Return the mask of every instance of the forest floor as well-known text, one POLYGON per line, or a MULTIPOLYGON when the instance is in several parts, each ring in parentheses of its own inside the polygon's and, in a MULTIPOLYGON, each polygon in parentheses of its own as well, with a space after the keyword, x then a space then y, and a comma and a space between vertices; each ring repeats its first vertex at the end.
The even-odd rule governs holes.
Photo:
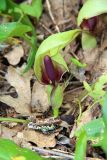
MULTIPOLYGON (((86 90, 85 90, 82 82, 85 80, 92 85, 96 80, 102 73, 107 72, 107 64, 106 60, 107 56, 107 15, 105 14, 100 16, 99 17, 99 21, 96 27, 96 33, 98 44, 96 48, 90 51, 83 51, 81 45, 80 36, 72 43, 63 49, 62 54, 70 70, 70 73, 66 73, 63 77, 62 81, 66 81, 70 75, 72 75, 70 79, 67 87, 64 92, 64 98, 63 103, 60 109, 60 113, 58 118, 54 119, 52 115, 52 109, 49 103, 45 85, 40 84, 36 79, 33 69, 33 67, 26 73, 22 76, 19 74, 23 69, 26 64, 28 53, 29 47, 22 39, 18 39, 19 43, 17 44, 12 44, 6 43, 0 44, 0 117, 10 117, 24 119, 28 119, 33 123, 28 125, 14 122, 0 122, 0 135, 1 137, 10 139, 22 147, 26 147, 31 149, 35 151, 48 158, 48 157, 67 160, 67 159, 74 158, 76 139, 74 133, 77 127, 77 121, 79 114, 81 104, 81 109, 84 113, 81 118, 79 123, 79 127, 93 119, 97 118, 101 116, 101 108, 99 104, 95 104, 89 111, 88 106, 93 104, 92 98, 86 95, 86 90), (75 57, 83 63, 87 63, 87 67, 80 69, 70 62, 70 57, 75 57), (30 129, 30 125, 36 125, 32 127, 36 129, 30 129), (47 127, 46 131, 44 131, 43 126, 47 127), (47 128, 53 127, 51 131, 47 128)), ((47 0, 43 2, 43 12, 41 17, 38 23, 34 23, 37 33, 38 47, 45 38, 55 33, 66 31, 76 28, 76 19, 80 8, 78 0, 47 0)), ((94 148, 88 142, 87 155, 87 160, 101 160, 105 158, 104 151, 100 148, 94 148)))

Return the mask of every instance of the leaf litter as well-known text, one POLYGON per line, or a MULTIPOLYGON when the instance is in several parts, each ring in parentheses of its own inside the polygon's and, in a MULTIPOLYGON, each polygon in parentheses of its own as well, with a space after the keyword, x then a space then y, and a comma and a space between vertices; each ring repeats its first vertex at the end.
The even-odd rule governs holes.
POLYGON ((24 55, 24 50, 22 46, 23 45, 17 45, 13 46, 12 50, 9 52, 4 56, 8 61, 10 65, 17 65, 20 61, 21 59, 24 55))
MULTIPOLYGON (((45 121, 46 116, 49 121, 47 123, 42 125, 44 126, 50 125, 49 124, 51 112, 51 107, 48 101, 48 96, 45 87, 36 81, 33 75, 34 74, 33 70, 30 70, 22 76, 21 73, 23 71, 24 65, 21 68, 19 64, 22 57, 25 58, 26 53, 24 53, 23 46, 19 45, 17 46, 15 45, 11 51, 7 53, 4 57, 8 60, 9 66, 7 66, 7 72, 5 78, 10 85, 16 89, 17 95, 16 99, 10 95, 4 95, 0 96, 0 101, 6 104, 15 109, 16 112, 14 116, 24 118, 28 117, 31 121, 32 119, 37 124, 38 119, 45 121)), ((79 108, 78 106, 77 99, 84 99, 84 93, 83 88, 78 88, 82 85, 79 83, 75 83, 75 78, 73 79, 74 83, 69 84, 66 92, 65 90, 65 95, 63 105, 61 109, 61 115, 69 115, 70 119, 73 123, 68 125, 67 119, 65 123, 65 121, 61 120, 61 125, 59 122, 58 125, 63 129, 56 132, 45 134, 40 131, 30 129, 28 126, 16 124, 16 126, 11 127, 5 123, 1 123, 0 131, 1 137, 9 138, 15 141, 19 145, 31 148, 36 145, 37 147, 57 149, 60 148, 61 151, 68 154, 74 151, 70 145, 75 145, 75 141, 72 136, 74 131, 77 127, 72 119, 72 116, 77 120, 79 112, 79 108), (80 96, 82 92, 83 96, 80 96), (69 104, 69 107, 66 106, 69 104)), ((58 27, 60 31, 64 31, 75 27, 76 22, 76 18, 78 11, 79 6, 77 1, 72 0, 72 2, 68 0, 64 2, 60 0, 56 2, 50 0, 51 11, 55 20, 54 22, 50 15, 50 11, 45 1, 44 6, 44 12, 37 29, 38 36, 45 37, 51 34, 56 32, 58 27)), ((101 39, 102 43, 101 46, 93 50, 81 52, 82 51, 78 51, 78 44, 75 48, 75 42, 71 49, 77 51, 76 55, 82 62, 87 64, 87 68, 83 70, 79 70, 75 66, 71 65, 71 73, 79 81, 83 81, 85 79, 92 81, 103 72, 107 72, 107 66, 106 59, 107 55, 106 46, 106 36, 101 39)), ((93 117, 91 113, 87 111, 87 98, 82 103, 83 107, 82 110, 84 113, 81 118, 79 125, 83 125, 85 121, 85 123, 89 121, 93 118, 96 118, 99 115, 93 115, 93 117)), ((66 58, 69 60, 72 55, 71 51, 70 53, 71 48, 67 51, 65 47, 65 51, 70 55, 66 58)), ((99 160, 103 159, 101 155, 97 158, 87 158, 87 160, 99 160)), ((97 152, 93 151, 93 156, 97 152)), ((106 28, 104 25, 104 29, 106 28)), ((66 55, 63 56, 66 57, 66 55)))
POLYGON ((21 76, 21 71, 22 73, 23 68, 15 68, 11 66, 9 66, 8 69, 6 76, 7 81, 11 84, 11 86, 15 87, 16 90, 18 95, 18 98, 14 98, 9 95, 5 95, 0 97, 0 101, 7 104, 8 105, 13 107, 14 109, 15 107, 16 112, 19 113, 23 114, 27 114, 29 115, 31 113, 30 108, 31 96, 30 81, 32 77, 32 72, 31 70, 25 74, 23 75, 25 76, 21 76))

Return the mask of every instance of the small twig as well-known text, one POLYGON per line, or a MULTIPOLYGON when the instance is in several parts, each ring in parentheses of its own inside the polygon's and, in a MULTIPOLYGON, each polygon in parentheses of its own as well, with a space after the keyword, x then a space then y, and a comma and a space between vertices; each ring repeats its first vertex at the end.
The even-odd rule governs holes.
POLYGON ((0 73, 5 75, 7 73, 2 70, 0 70, 0 73))
POLYGON ((48 8, 49 14, 53 23, 54 23, 55 27, 58 33, 59 31, 60 33, 60 30, 57 24, 56 23, 56 22, 51 10, 51 6, 49 0, 46 0, 46 3, 48 8))
POLYGON ((80 119, 82 115, 82 109, 81 102, 78 100, 77 100, 79 108, 79 115, 76 121, 77 121, 77 126, 79 123, 80 119))
POLYGON ((100 103, 100 102, 103 98, 100 99, 100 98, 94 102, 90 107, 90 104, 87 110, 91 110, 93 107, 95 105, 99 103, 100 103))
POLYGON ((89 93, 87 94, 81 99, 81 104, 89 95, 89 93))
POLYGON ((50 29, 48 29, 45 25, 40 22, 39 23, 48 33, 52 35, 53 34, 50 29))
POLYGON ((0 96, 7 95, 15 93, 15 91, 12 91, 8 92, 0 92, 0 96))
POLYGON ((61 25, 71 22, 71 18, 58 22, 58 25, 61 25))
POLYGON ((83 83, 79 81, 78 81, 71 81, 70 80, 69 85, 79 85, 83 83))
POLYGON ((65 94, 68 94, 76 91, 80 89, 83 89, 83 86, 80 86, 80 87, 72 89, 72 90, 65 91, 65 94))
POLYGON ((76 54, 72 51, 71 53, 73 56, 74 57, 78 60, 79 60, 79 59, 76 54))
POLYGON ((62 160, 61 159, 63 160, 64 158, 60 156, 56 156, 50 155, 52 156, 44 156, 44 158, 49 158, 58 159, 62 160))
POLYGON ((6 79, 4 76, 0 75, 1 80, 2 79, 6 79))
POLYGON ((32 147, 33 152, 34 151, 39 151, 37 152, 44 154, 42 153, 47 154, 49 154, 57 156, 60 156, 64 158, 70 158, 72 160, 74 159, 74 156, 69 153, 68 154, 62 153, 58 150, 59 151, 47 150, 42 148, 36 147, 32 147))

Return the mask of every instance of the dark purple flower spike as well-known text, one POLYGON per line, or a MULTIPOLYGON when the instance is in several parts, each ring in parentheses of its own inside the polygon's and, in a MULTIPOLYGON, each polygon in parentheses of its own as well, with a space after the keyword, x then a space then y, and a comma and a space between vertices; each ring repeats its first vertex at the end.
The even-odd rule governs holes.
POLYGON ((60 80, 63 73, 63 72, 58 64, 56 66, 55 62, 53 62, 50 56, 46 55, 44 58, 44 67, 42 69, 42 82, 45 84, 51 84, 55 86, 55 83, 58 82, 60 81, 58 80, 60 80))
POLYGON ((98 19, 95 15, 95 17, 93 17, 89 19, 84 19, 80 26, 82 29, 87 29, 92 32, 93 31, 94 31, 97 24, 98 19))
POLYGON ((25 1, 26 0, 14 0, 14 2, 19 4, 25 1))
POLYGON ((78 0, 79 5, 81 8, 83 4, 83 0, 78 0))
POLYGON ((47 75, 48 79, 51 81, 54 86, 55 84, 55 77, 56 79, 55 74, 55 68, 51 59, 47 54, 44 58, 44 64, 47 75))

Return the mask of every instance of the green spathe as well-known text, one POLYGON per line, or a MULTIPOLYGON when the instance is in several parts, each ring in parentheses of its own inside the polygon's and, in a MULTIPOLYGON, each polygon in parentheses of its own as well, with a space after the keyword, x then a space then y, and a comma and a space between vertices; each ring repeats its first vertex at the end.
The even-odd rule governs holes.
POLYGON ((107 12, 107 0, 87 0, 81 9, 78 16, 77 21, 78 26, 80 26, 80 25, 84 19, 88 19, 92 17, 97 16, 99 15, 107 12))
POLYGON ((41 83, 42 72, 42 68, 41 66, 43 63, 44 56, 46 55, 50 56, 52 60, 59 64, 64 71, 67 71, 68 69, 68 68, 65 61, 64 60, 60 53, 61 50, 76 38, 81 32, 81 30, 80 29, 76 29, 74 30, 73 30, 65 32, 55 34, 50 36, 45 40, 42 43, 37 51, 35 59, 34 70, 37 78, 41 83))

